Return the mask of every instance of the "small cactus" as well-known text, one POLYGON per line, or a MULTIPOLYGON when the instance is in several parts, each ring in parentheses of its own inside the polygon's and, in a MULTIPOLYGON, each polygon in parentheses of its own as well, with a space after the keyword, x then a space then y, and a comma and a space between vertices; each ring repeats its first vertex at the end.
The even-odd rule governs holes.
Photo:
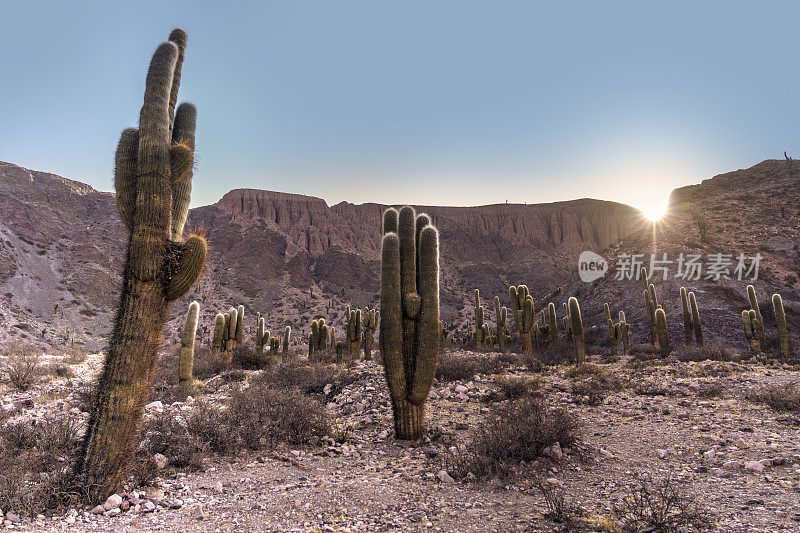
POLYGON ((578 301, 574 296, 569 299, 569 308, 574 341, 576 349, 576 365, 582 365, 586 360, 586 351, 584 333, 581 313, 578 301))
POLYGON ((270 355, 273 356, 277 355, 278 352, 280 347, 280 338, 276 336, 271 338, 269 342, 270 346, 270 355))
POLYGON ((198 301, 193 301, 189 307, 181 339, 181 345, 179 359, 179 383, 182 387, 189 388, 193 387, 195 383, 193 376, 193 368, 194 350, 199 313, 200 308, 198 301))
POLYGON ((343 343, 340 341, 336 341, 335 346, 335 350, 337 362, 341 360, 343 353, 343 343))
POLYGON ((507 312, 507 308, 503 306, 501 308, 501 303, 499 297, 495 296, 494 304, 496 317, 496 324, 495 335, 497 339, 499 352, 506 353, 506 334, 507 312))
POLYGON ((618 316, 619 320, 618 325, 620 329, 620 335, 623 345, 625 355, 629 354, 630 348, 630 325, 631 324, 627 323, 625 315, 623 311, 619 311, 619 315, 618 316))
POLYGON ((289 348, 291 336, 291 326, 285 326, 282 344, 282 353, 284 356, 288 355, 289 348))
POLYGON ((689 292, 688 296, 691 315, 691 320, 695 341, 698 345, 703 345, 703 337, 701 324, 698 307, 695 295, 693 292, 689 292))
POLYGON ((621 329, 619 323, 615 324, 612 319, 609 318, 607 321, 607 325, 609 330, 609 336, 611 348, 611 353, 616 356, 617 353, 617 348, 621 340, 621 329))
POLYGON ((476 350, 483 350, 485 341, 484 318, 484 309, 480 301, 480 294, 479 289, 475 288, 474 293, 475 303, 474 308, 475 328, 474 341, 476 350))
POLYGON ((534 303, 527 286, 523 285, 509 287, 509 292, 514 316, 520 335, 523 353, 529 355, 533 355, 533 345, 531 336, 531 332, 534 322, 534 303))
POLYGON ((225 315, 219 312, 215 317, 215 319, 212 342, 212 353, 217 354, 224 350, 225 342, 225 315))
POLYGON ((778 331, 780 350, 783 357, 788 357, 789 353, 788 333, 785 313, 781 296, 777 293, 772 296, 773 313, 776 321, 776 326, 778 331))
POLYGON ((557 318, 556 313, 555 306, 551 301, 548 306, 549 324, 550 331, 549 331, 551 343, 554 346, 558 344, 558 333, 557 318))
POLYGON ((360 309, 351 309, 348 304, 345 314, 346 326, 345 330, 348 349, 351 359, 358 359, 359 353, 359 348, 361 343, 362 327, 362 314, 360 309))
POLYGON ((685 337, 686 344, 692 344, 693 330, 692 312, 688 301, 687 292, 685 287, 680 287, 680 294, 682 307, 684 327, 685 337))
POLYGON ((377 328, 380 318, 380 312, 374 309, 371 310, 364 308, 362 317, 364 350, 364 360, 372 360, 372 347, 374 340, 374 334, 377 328))
POLYGON ((668 331, 667 329, 666 316, 663 308, 660 307, 656 309, 655 314, 659 344, 662 357, 668 357, 671 351, 668 331))

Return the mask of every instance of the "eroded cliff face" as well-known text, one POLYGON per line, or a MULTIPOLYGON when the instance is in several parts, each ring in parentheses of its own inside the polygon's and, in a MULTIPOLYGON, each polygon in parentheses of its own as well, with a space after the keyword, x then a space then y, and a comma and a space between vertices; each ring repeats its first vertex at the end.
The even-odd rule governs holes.
MULTIPOLYGON (((330 207, 320 198, 277 192, 243 189, 230 191, 217 203, 190 211, 188 229, 205 227, 212 246, 205 277, 188 298, 201 300, 205 322, 218 310, 242 303, 251 311, 269 312, 275 329, 289 323, 301 335, 314 315, 333 316, 348 302, 360 306, 378 303, 382 205, 340 203, 330 207), (332 298, 333 311, 327 311, 332 298)), ((113 195, 58 176, 0 162, 0 315, 0 341, 23 336, 57 344, 67 329, 77 339, 101 347, 113 316, 128 235, 118 218, 113 195)), ((623 204, 588 199, 539 205, 508 204, 471 207, 416 206, 418 210, 429 213, 440 230, 443 317, 464 313, 473 288, 479 288, 487 297, 506 296, 510 283, 527 283, 538 294, 548 292, 574 277, 576 257, 583 249, 602 251, 640 228, 639 212, 623 204)), ((171 308, 177 321, 185 312, 180 302, 171 308)))

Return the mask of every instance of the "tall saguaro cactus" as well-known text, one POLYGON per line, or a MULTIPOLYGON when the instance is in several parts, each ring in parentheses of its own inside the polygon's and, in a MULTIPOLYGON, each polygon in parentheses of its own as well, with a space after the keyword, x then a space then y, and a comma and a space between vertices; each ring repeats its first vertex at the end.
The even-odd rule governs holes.
POLYGON ((688 294, 692 328, 694 333, 695 342, 699 345, 703 345, 703 336, 698 306, 694 292, 690 292, 688 294))
POLYGON ((346 325, 345 330, 348 350, 351 358, 356 359, 358 358, 362 332, 361 330, 362 318, 362 314, 360 309, 351 309, 348 304, 345 314, 346 325))
POLYGON ((485 341, 484 317, 484 307, 481 305, 479 288, 474 290, 474 296, 475 302, 474 309, 475 327, 474 340, 475 348, 479 350, 483 349, 485 341))
POLYGON ((685 337, 686 344, 691 344, 693 335, 692 312, 689 305, 686 287, 680 287, 680 294, 682 307, 684 327, 685 337))
POLYGON ((199 312, 200 309, 198 301, 193 301, 189 307, 181 339, 181 346, 179 356, 179 384, 184 387, 188 388, 194 386, 193 369, 194 350, 199 312))
POLYGON ((396 438, 409 440, 421 438, 424 425, 424 406, 434 379, 437 361, 440 316, 439 299, 439 241, 438 232, 425 215, 417 216, 412 207, 404 206, 399 213, 392 207, 386 211, 383 222, 384 234, 382 245, 380 347, 384 361, 384 367, 392 404, 396 438))
POLYGON ((521 342, 524 354, 529 355, 533 355, 533 345, 531 336, 531 332, 535 320, 534 303, 532 298, 526 285, 510 286, 509 291, 515 321, 519 330, 521 342))
POLYGON ((555 306, 551 301, 548 305, 548 310, 550 333, 550 339, 553 346, 558 345, 558 333, 557 318, 555 306))
POLYGON ((660 307, 656 309, 655 314, 656 323, 660 350, 662 357, 668 357, 671 351, 671 349, 668 332, 665 311, 660 307))
POLYGON ((150 63, 138 128, 124 129, 117 149, 114 180, 121 219, 130 231, 121 297, 109 345, 109 351, 100 377, 83 444, 82 457, 77 466, 77 476, 93 499, 104 498, 121 488, 139 435, 138 426, 152 383, 156 356, 167 315, 167 303, 186 294, 201 274, 207 253, 207 245, 203 235, 193 235, 183 240, 191 188, 196 110, 192 104, 184 103, 175 109, 187 36, 183 30, 177 29, 157 49, 150 63))

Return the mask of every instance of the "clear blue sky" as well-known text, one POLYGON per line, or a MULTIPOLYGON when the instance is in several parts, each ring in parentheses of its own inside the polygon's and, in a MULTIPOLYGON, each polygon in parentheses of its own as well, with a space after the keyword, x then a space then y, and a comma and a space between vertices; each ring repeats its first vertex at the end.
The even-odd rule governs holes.
POLYGON ((193 205, 212 203, 231 188, 250 187, 316 195, 329 201, 470 205, 511 201, 534 203, 581 197, 613 199, 644 207, 663 201, 671 188, 782 155, 784 148, 800 157, 800 75, 797 34, 800 6, 797 2, 585 2, 427 1, 139 2, 3 2, 0 65, 0 160, 55 173, 110 191, 113 154, 120 130, 136 123, 149 56, 175 25, 190 33, 180 97, 198 105, 198 159, 193 205))

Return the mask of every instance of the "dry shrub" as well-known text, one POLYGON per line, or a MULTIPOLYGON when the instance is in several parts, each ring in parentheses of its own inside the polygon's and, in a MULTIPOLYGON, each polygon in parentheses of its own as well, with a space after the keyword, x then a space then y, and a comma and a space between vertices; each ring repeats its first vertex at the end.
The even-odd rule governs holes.
POLYGON ((439 355, 436 373, 436 379, 441 382, 466 381, 471 380, 477 374, 493 374, 501 372, 501 365, 497 356, 473 354, 461 354, 449 352, 439 355))
POLYGON ((34 345, 30 344, 24 344, 11 348, 6 354, 7 359, 3 364, 3 369, 7 375, 9 381, 13 387, 20 391, 27 391, 37 383, 41 375, 41 371, 40 364, 42 353, 41 349, 34 345))
POLYGON ((261 370, 267 368, 275 363, 279 359, 272 355, 267 351, 261 352, 257 351, 254 344, 246 343, 234 349, 231 355, 233 364, 240 369, 249 370, 261 370))
POLYGON ((70 365, 79 364, 87 360, 89 354, 85 347, 81 346, 76 346, 72 345, 61 350, 61 355, 64 359, 65 363, 70 365))
POLYGON ((504 399, 513 400, 521 398, 529 395, 534 396, 543 394, 542 388, 543 384, 542 378, 538 376, 531 377, 513 376, 502 376, 495 379, 495 382, 498 386, 500 393, 504 399))
POLYGON ((493 408, 481 424, 476 428, 471 441, 464 450, 456 453, 448 459, 448 468, 456 477, 463 477, 471 473, 478 478, 485 478, 493 476, 508 477, 523 463, 529 463, 541 456, 543 449, 557 442, 564 446, 572 445, 579 438, 579 428, 577 420, 563 409, 550 407, 542 396, 537 397, 525 397, 493 408))
POLYGON ((53 362, 42 368, 41 371, 44 375, 60 378, 70 378, 75 377, 74 373, 69 365, 65 363, 61 362, 53 362))
POLYGON ((655 531, 667 533, 691 530, 703 531, 711 528, 714 523, 713 516, 695 501, 681 486, 681 482, 670 476, 655 481, 647 476, 640 476, 634 486, 629 486, 627 495, 614 509, 616 516, 622 523, 624 532, 636 533, 644 531, 655 531))
POLYGON ((714 361, 741 361, 742 357, 737 351, 718 343, 698 345, 697 344, 683 345, 679 346, 671 352, 671 356, 681 362, 697 362, 709 360, 714 361))
POLYGON ((56 511, 76 502, 79 494, 70 490, 73 463, 79 448, 77 425, 73 420, 63 417, 49 417, 38 420, 30 420, 8 423, 0 427, 0 464, 4 465, 0 477, 0 508, 7 512, 12 511, 28 517, 47 511, 56 511))
POLYGON ((254 380, 254 384, 261 384, 273 388, 286 389, 295 388, 305 394, 331 398, 336 396, 348 385, 358 380, 359 376, 351 370, 332 364, 307 363, 303 361, 290 359, 267 368, 254 380), (326 396, 325 391, 326 385, 331 385, 326 396))
POLYGON ((213 353, 211 349, 206 346, 196 346, 193 365, 193 373, 196 378, 202 380, 206 380, 217 375, 219 375, 231 368, 231 364, 229 363, 226 355, 221 353, 213 353))
POLYGON ((557 524, 563 524, 571 526, 568 530, 582 529, 576 519, 578 512, 578 508, 573 498, 567 499, 562 488, 554 484, 542 481, 538 481, 536 487, 543 496, 545 503, 545 510, 542 514, 548 519, 557 524))
POLYGON ((794 382, 782 386, 774 385, 766 385, 751 393, 747 397, 750 401, 764 404, 777 411, 800 413, 800 382, 794 382))
POLYGON ((640 361, 647 361, 661 358, 660 349, 651 343, 637 343, 630 346, 629 355, 640 361))
POLYGON ((602 404, 609 393, 620 391, 624 387, 624 383, 618 376, 607 373, 603 373, 598 375, 594 375, 585 380, 574 382, 571 385, 571 391, 577 402, 593 406, 597 406, 602 404))
POLYGON ((526 365, 531 371, 539 371, 544 366, 555 366, 574 363, 576 354, 574 345, 570 342, 562 340, 558 345, 550 345, 546 347, 535 349, 533 355, 522 355, 526 365))

